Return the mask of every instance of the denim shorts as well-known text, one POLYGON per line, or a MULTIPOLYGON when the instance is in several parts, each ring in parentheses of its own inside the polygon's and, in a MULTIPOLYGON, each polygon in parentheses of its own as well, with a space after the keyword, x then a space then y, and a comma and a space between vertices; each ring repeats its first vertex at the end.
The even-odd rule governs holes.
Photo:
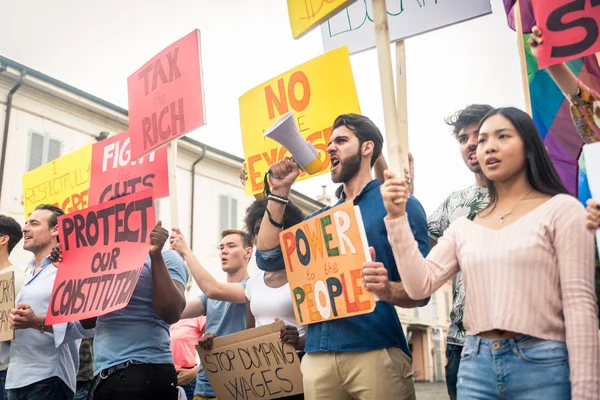
POLYGON ((490 340, 475 336, 469 336, 462 351, 457 386, 458 398, 462 400, 476 399, 481 400, 498 400, 502 399, 521 400, 539 399, 550 400, 571 400, 571 389, 567 348, 564 342, 544 340, 524 335, 509 339, 490 340))

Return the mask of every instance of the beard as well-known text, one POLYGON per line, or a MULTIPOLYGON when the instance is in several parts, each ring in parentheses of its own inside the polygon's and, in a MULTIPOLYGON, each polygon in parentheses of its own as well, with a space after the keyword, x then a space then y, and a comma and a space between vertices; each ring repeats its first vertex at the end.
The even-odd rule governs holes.
POLYGON ((339 162, 338 171, 332 172, 331 176, 334 183, 346 183, 356 175, 360 168, 362 160, 360 150, 355 154, 347 157, 339 162))

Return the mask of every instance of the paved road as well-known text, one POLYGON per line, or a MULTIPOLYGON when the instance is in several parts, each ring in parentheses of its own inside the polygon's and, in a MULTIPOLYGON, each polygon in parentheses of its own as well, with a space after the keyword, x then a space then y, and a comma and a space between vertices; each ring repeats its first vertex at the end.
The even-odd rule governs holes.
POLYGON ((418 382, 414 385, 416 386, 417 400, 448 400, 448 395, 447 395, 445 382, 427 383, 420 383, 418 382))

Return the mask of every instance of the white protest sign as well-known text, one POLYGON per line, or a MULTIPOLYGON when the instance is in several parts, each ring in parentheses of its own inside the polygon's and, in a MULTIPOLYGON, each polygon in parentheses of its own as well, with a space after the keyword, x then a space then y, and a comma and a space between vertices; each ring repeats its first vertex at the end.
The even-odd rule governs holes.
MULTIPOLYGON (((593 199, 600 202, 600 142, 596 143, 588 144, 583 147, 583 152, 590 191, 593 199)), ((600 255, 600 228, 596 234, 596 239, 597 239, 599 255, 600 255)))
MULTIPOLYGON (((401 40, 470 19, 492 13, 490 0, 386 0, 388 18, 390 41, 393 42, 401 40)), ((345 45, 347 45, 351 54, 375 47, 375 30, 373 24, 373 10, 371 0, 358 0, 325 22, 321 26, 322 37, 325 52, 345 45)))

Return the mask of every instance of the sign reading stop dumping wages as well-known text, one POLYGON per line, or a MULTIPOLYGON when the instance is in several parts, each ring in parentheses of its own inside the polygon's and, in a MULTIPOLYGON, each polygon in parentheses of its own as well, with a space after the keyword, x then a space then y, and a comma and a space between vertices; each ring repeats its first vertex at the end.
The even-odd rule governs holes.
POLYGON ((92 166, 91 183, 89 191, 89 202, 90 206, 101 204, 113 197, 127 193, 133 193, 152 188, 155 200, 169 195, 168 174, 168 158, 166 146, 136 160, 131 157, 131 136, 127 130, 115 136, 108 138, 93 145, 92 154, 92 166))
POLYGON ((298 224, 280 233, 280 242, 283 254, 297 321, 302 325, 368 313, 375 309, 376 301, 374 295, 362 287, 362 267, 364 262, 370 260, 370 255, 359 208, 351 202, 344 203, 298 224))
POLYGON ((540 69, 556 64, 600 52, 600 0, 582 0, 578 1, 568 0, 533 0, 533 8, 537 23, 543 33, 543 42, 538 51, 538 63, 540 69))
MULTIPOLYGON (((320 174, 328 172, 330 168, 329 156, 326 150, 332 131, 332 126, 336 117, 345 113, 360 113, 360 109, 347 48, 343 47, 326 53, 278 76, 258 86, 241 96, 239 100, 242 139, 248 175, 245 194, 257 194, 264 190, 264 176, 270 166, 290 155, 286 149, 274 140, 263 136, 264 132, 285 114, 292 111, 300 132, 305 139, 313 144, 318 151, 323 164, 320 174)), ((311 177, 302 170, 298 181, 311 177)))
POLYGON ((128 78, 129 130, 131 134, 131 156, 137 159, 155 149, 205 124, 205 116, 200 45, 200 30, 195 30, 159 53, 128 78))
POLYGON ((128 303, 142 271, 150 246, 150 233, 155 224, 155 212, 152 191, 146 190, 77 212, 59 217, 60 242, 63 250, 63 259, 59 267, 52 292, 46 317, 47 324, 55 324, 99 316, 125 307, 128 303))
POLYGON ((83 209, 88 206, 88 192, 90 185, 92 145, 90 144, 41 166, 27 173, 22 176, 23 198, 25 216, 27 220, 38 204, 53 204, 68 213, 83 209))

